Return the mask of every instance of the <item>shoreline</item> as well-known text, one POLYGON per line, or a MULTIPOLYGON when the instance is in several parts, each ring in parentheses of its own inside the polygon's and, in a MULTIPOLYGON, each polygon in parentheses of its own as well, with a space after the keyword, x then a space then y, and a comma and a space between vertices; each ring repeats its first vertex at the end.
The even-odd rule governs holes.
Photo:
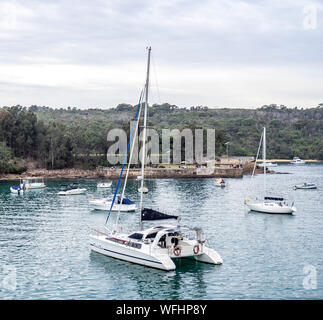
MULTIPOLYGON (((270 162, 287 163, 291 163, 292 160, 290 159, 266 159, 266 162, 270 162)), ((323 161, 323 160, 307 159, 302 159, 306 161, 306 163, 322 163, 323 161)), ((262 159, 258 159, 257 162, 262 163, 263 161, 262 159)))
MULTIPOLYGON (((241 178, 245 175, 252 174, 253 165, 246 165, 239 168, 180 168, 153 168, 147 167, 145 171, 145 178, 150 179, 169 179, 174 178, 178 179, 193 178, 241 178)), ((120 174, 121 168, 107 168, 105 169, 88 170, 76 169, 64 169, 52 170, 40 169, 28 170, 22 174, 8 174, 0 176, 0 181, 9 181, 18 180, 24 178, 64 179, 102 179, 117 180, 120 174)), ((137 179, 137 177, 141 175, 141 169, 130 169, 128 179, 137 179)), ((258 168, 255 173, 262 174, 263 172, 263 168, 258 168)), ((276 172, 269 170, 268 174, 276 172)), ((125 176, 125 170, 123 174, 125 176)))

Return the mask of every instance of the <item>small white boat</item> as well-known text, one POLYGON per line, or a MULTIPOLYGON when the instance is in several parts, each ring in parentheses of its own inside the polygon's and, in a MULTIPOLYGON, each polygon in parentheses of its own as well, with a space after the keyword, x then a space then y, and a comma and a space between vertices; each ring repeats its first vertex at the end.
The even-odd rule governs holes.
POLYGON ((58 192, 58 195, 64 196, 69 195, 78 195, 83 194, 88 190, 84 188, 78 188, 80 187, 76 184, 73 184, 69 186, 64 186, 60 192, 58 192))
POLYGON ((271 167, 277 167, 277 163, 266 162, 266 165, 264 163, 260 163, 258 164, 257 162, 257 166, 262 167, 266 166, 268 168, 271 167))
POLYGON ((291 164, 305 164, 306 162, 306 161, 301 159, 298 157, 294 157, 292 161, 291 160, 291 164))
POLYGON ((225 187, 226 185, 225 181, 221 178, 222 179, 217 179, 215 183, 216 186, 221 187, 225 187))
POLYGON ((11 186, 10 189, 11 193, 18 194, 23 194, 23 190, 20 186, 14 185, 15 186, 11 186))
MULTIPOLYGON (((129 212, 135 211, 136 210, 136 206, 135 202, 132 201, 125 197, 123 198, 122 203, 121 205, 120 203, 121 199, 121 195, 117 195, 116 200, 111 210, 112 211, 129 212)), ((96 199, 92 198, 89 200, 89 204, 92 209, 95 210, 109 211, 112 203, 112 200, 100 199, 96 199)))
POLYGON ((139 189, 138 187, 138 192, 142 192, 141 191, 146 194, 147 192, 148 194, 148 188, 146 187, 140 187, 139 189))
POLYGON ((45 188, 45 184, 43 178, 38 178, 30 177, 32 178, 28 178, 20 179, 20 186, 23 190, 38 189, 45 188))
POLYGON ((317 188, 316 184, 310 183, 306 183, 306 182, 302 185, 296 185, 294 186, 294 190, 299 189, 317 189, 317 188))
POLYGON ((112 181, 108 181, 110 182, 102 182, 97 184, 97 188, 108 188, 112 186, 112 181))

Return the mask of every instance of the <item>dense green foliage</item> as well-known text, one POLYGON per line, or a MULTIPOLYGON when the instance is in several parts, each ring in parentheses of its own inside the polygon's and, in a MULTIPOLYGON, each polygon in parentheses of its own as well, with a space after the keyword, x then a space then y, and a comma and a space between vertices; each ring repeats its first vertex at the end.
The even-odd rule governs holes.
MULTIPOLYGON (((129 135, 130 121, 135 113, 135 106, 120 103, 116 108, 106 109, 91 109, 83 110, 74 108, 62 109, 54 109, 47 107, 32 106, 28 108, 17 106, 0 108, 0 172, 7 172, 9 168, 9 160, 20 158, 35 160, 39 167, 45 167, 51 169, 78 166, 85 168, 92 168, 98 165, 107 165, 106 154, 109 146, 106 138, 109 130, 115 128, 124 128, 129 135)), ((224 142, 229 141, 229 156, 255 156, 263 126, 267 126, 267 150, 268 158, 290 158, 297 156, 307 159, 323 159, 323 104, 315 108, 303 109, 291 109, 284 106, 271 105, 255 109, 210 109, 206 107, 194 107, 187 109, 165 103, 161 105, 154 105, 149 108, 149 126, 153 126, 159 132, 163 129, 201 128, 205 129, 212 128, 216 129, 216 151, 218 156, 226 153, 224 142)))

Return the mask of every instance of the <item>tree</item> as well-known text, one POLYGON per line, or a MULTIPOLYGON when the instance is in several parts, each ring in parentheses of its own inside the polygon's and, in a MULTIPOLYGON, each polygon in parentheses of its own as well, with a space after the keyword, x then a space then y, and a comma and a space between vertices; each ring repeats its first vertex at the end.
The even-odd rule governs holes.
POLYGON ((10 167, 10 161, 12 156, 12 152, 10 148, 7 147, 5 142, 1 141, 3 142, 0 142, 0 174, 2 173, 6 173, 9 171, 10 167))

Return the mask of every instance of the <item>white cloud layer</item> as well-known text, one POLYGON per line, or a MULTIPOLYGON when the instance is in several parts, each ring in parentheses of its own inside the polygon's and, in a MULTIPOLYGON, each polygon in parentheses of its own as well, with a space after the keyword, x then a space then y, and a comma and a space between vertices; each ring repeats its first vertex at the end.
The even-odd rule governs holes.
POLYGON ((146 60, 146 44, 153 47, 152 87, 158 83, 159 91, 153 88, 151 103, 169 102, 180 106, 205 105, 212 107, 258 107, 264 104, 275 103, 289 106, 312 107, 323 101, 322 49, 323 23, 322 1, 288 0, 284 1, 180 0, 149 1, 145 0, 94 0, 90 1, 36 0, 0 0, 0 66, 0 105, 22 104, 27 106, 33 104, 61 107, 73 106, 82 107, 112 107, 121 102, 136 103, 144 80, 146 60))

